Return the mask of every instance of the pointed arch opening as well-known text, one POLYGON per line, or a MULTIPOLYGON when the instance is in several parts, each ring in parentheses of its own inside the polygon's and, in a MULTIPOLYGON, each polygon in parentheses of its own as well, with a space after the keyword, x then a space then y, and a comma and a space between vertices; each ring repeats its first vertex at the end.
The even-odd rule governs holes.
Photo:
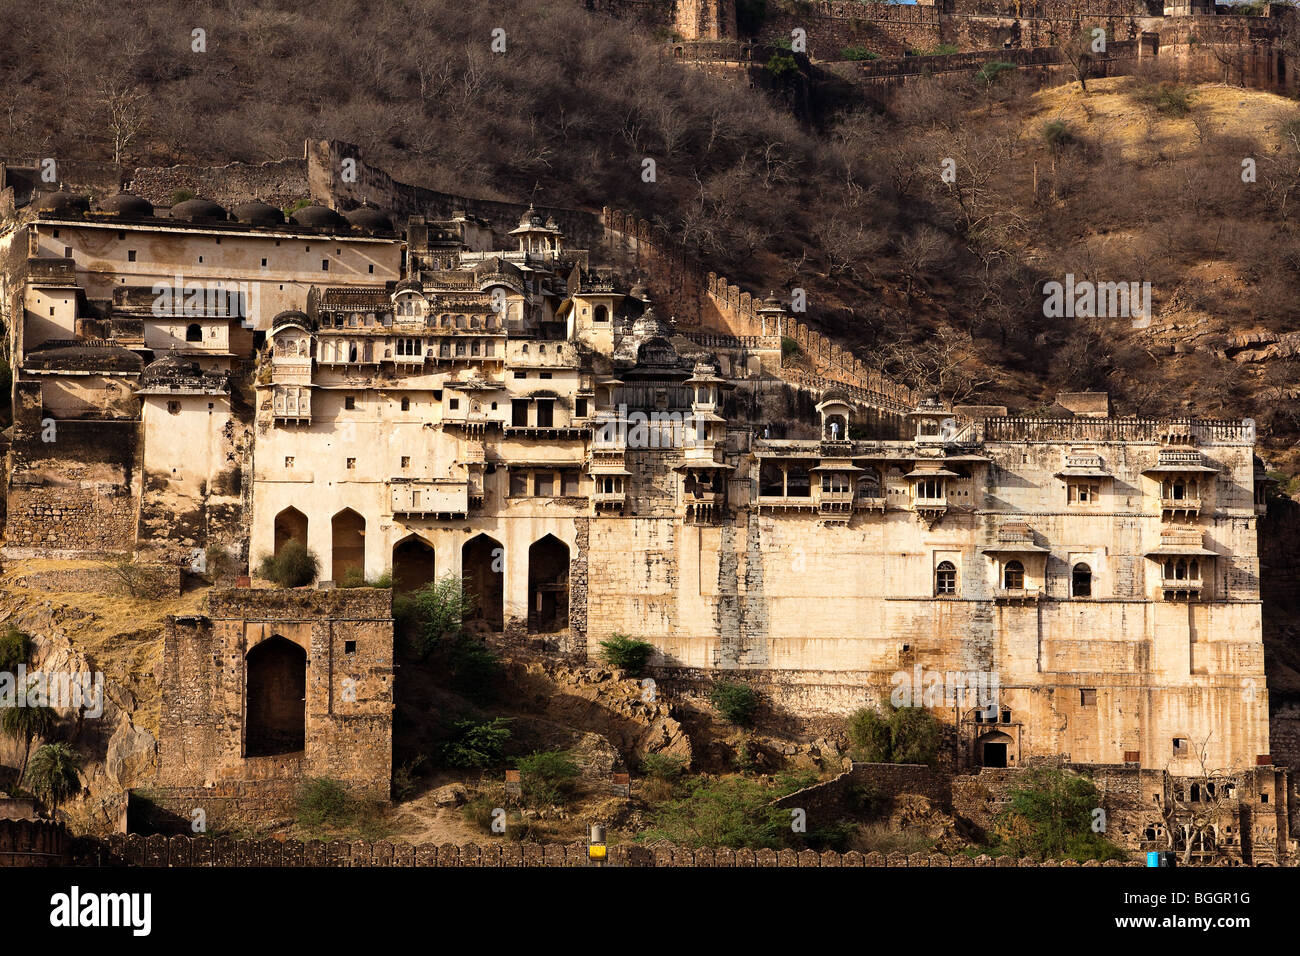
POLYGON ((308 517, 294 507, 288 507, 277 514, 274 521, 274 550, 277 555, 289 541, 294 540, 306 548, 308 539, 308 517))
POLYGON ((408 592, 417 590, 436 579, 435 549, 429 542, 417 535, 411 535, 397 543, 393 548, 392 559, 392 578, 394 590, 398 592, 408 592))
POLYGON ((360 514, 349 508, 338 512, 332 519, 332 576, 334 581, 339 582, 352 578, 364 576, 365 542, 366 521, 360 514))
POLYGON ((481 533, 465 543, 462 548, 462 573, 466 592, 474 596, 475 607, 468 619, 482 621, 491 631, 502 631, 504 626, 504 548, 500 543, 486 533, 481 533))
POLYGON ((567 629, 569 622, 569 547, 553 535, 549 534, 529 547, 529 629, 534 632, 549 633, 567 629))
POLYGON ((305 749, 305 701, 307 657, 304 648, 276 634, 254 647, 246 656, 245 756, 251 757, 298 753, 305 749))

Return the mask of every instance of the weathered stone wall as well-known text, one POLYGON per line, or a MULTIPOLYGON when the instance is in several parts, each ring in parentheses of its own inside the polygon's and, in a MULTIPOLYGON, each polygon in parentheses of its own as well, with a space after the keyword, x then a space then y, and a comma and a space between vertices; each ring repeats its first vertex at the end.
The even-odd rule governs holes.
MULTIPOLYGON (((493 201, 449 194, 399 182, 383 170, 367 163, 356 146, 339 141, 326 140, 308 142, 308 181, 312 198, 331 207, 345 210, 366 203, 389 212, 402 220, 409 216, 421 216, 433 220, 449 220, 455 212, 461 212, 487 221, 497 236, 502 238, 519 225, 520 217, 528 208, 527 204, 493 201), (355 160, 355 180, 343 176, 343 159, 355 160)), ((566 238, 566 245, 572 248, 590 247, 601 240, 600 218, 587 212, 559 207, 537 207, 537 211, 546 217, 555 219, 566 238)))
POLYGON ((43 867, 66 866, 69 861, 69 842, 64 825, 43 820, 20 820, 0 819, 0 867, 43 867))
POLYGON ((158 787, 187 788, 242 781, 293 780, 317 776, 334 778, 360 795, 386 801, 390 793, 393 653, 391 591, 365 588, 341 590, 214 590, 209 596, 209 617, 169 619, 164 641, 164 667, 158 787), (305 749, 301 752, 246 758, 247 654, 272 636, 298 644, 306 653, 305 749))
MULTIPOLYGON (((154 836, 120 835, 103 840, 85 841, 77 847, 76 866, 210 867, 297 866, 332 867, 414 866, 422 867, 553 867, 589 865, 585 844, 490 843, 486 844, 406 844, 355 842, 282 842, 275 840, 241 840, 154 836)), ((620 844, 609 847, 608 866, 623 867, 993 867, 1117 866, 1141 864, 1053 862, 1036 862, 1028 859, 952 856, 937 854, 891 854, 830 851, 710 848, 689 849, 661 843, 649 845, 620 844)))
MULTIPOLYGON (((1064 767, 1089 778, 1097 788, 1104 817, 1106 837, 1123 848, 1140 851, 1168 849, 1163 811, 1177 789, 1181 807, 1193 806, 1186 800, 1190 781, 1162 771, 1123 765, 1066 763, 1064 767), (1151 840, 1152 828, 1161 834, 1151 840)), ((1233 829, 1222 834, 1224 846, 1232 844, 1242 860, 1255 863, 1274 863, 1289 854, 1289 840, 1296 822, 1292 820, 1289 775, 1268 765, 1242 769, 1232 775, 1238 785, 1235 797, 1221 805, 1223 825, 1233 829)), ((952 779, 952 811, 982 830, 991 831, 998 814, 1008 806, 1011 790, 1023 781, 1024 770, 984 768, 973 774, 958 775, 952 779)))
POLYGON ((16 388, 14 435, 9 454, 5 553, 10 556, 47 556, 125 552, 133 547, 140 482, 138 421, 44 420, 40 382, 18 382, 16 388))
POLYGON ((925 765, 905 764, 877 764, 854 762, 851 769, 830 780, 800 790, 775 802, 775 806, 785 809, 805 809, 809 820, 835 820, 854 804, 854 791, 865 790, 886 798, 904 794, 924 795, 934 806, 948 810, 952 803, 952 777, 948 774, 925 765))
POLYGON ((288 208, 297 201, 310 197, 306 159, 291 159, 257 164, 233 163, 222 166, 179 165, 168 167, 140 167, 135 169, 126 188, 147 199, 156 205, 171 206, 174 192, 184 189, 227 208, 242 203, 254 201, 264 202, 279 208, 288 208))

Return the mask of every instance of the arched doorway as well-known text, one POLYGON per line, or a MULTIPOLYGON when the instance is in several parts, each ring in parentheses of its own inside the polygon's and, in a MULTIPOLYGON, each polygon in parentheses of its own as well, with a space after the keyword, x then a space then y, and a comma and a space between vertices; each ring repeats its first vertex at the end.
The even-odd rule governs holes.
POLYGON ((245 756, 252 757, 301 752, 305 747, 305 726, 306 652, 298 645, 277 635, 255 646, 246 658, 245 756))
POLYGON ((487 534, 479 534, 462 546, 462 573, 466 591, 474 596, 476 605, 468 620, 482 620, 492 631, 502 631, 504 626, 504 550, 501 544, 487 534))
POLYGON ((292 540, 298 541, 303 547, 307 547, 308 518, 296 508, 288 507, 277 514, 274 521, 274 551, 278 555, 285 544, 292 540))
POLYGON ((529 630, 548 634, 568 628, 568 604, 569 548, 555 536, 549 534, 529 547, 529 630))
POLYGON ((352 509, 343 509, 332 518, 332 577, 335 582, 342 582, 351 575, 355 577, 364 576, 365 546, 364 548, 365 519, 352 509))
POLYGON ((394 591, 407 592, 417 590, 436 579, 435 549, 426 540, 416 535, 411 535, 394 545, 392 560, 392 578, 394 591))
POLYGON ((976 755, 981 767, 1000 768, 1008 767, 1014 759, 1014 755, 1011 751, 1011 746, 1014 742, 1012 736, 1000 731, 994 731, 983 735, 976 742, 976 755))

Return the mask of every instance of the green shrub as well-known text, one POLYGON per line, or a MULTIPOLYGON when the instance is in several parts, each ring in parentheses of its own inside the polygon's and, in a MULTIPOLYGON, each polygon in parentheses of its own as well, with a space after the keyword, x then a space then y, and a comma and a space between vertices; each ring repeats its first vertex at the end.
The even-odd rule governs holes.
POLYGON ((475 596, 466 590, 462 579, 452 574, 448 574, 410 593, 399 595, 394 601, 394 615, 405 631, 410 631, 416 653, 426 657, 439 647, 447 636, 458 634, 465 618, 472 613, 476 605, 475 596))
POLYGON ((783 359, 792 358, 801 354, 802 350, 796 339, 789 336, 781 336, 781 349, 783 359))
POLYGON ((0 672, 15 673, 19 665, 24 665, 30 663, 34 647, 31 637, 10 624, 0 637, 0 672))
POLYGON ((856 760, 871 763, 890 763, 891 735, 888 721, 873 708, 863 707, 851 714, 847 722, 847 733, 850 741, 852 757, 856 760))
POLYGON ((890 715, 889 722, 891 737, 891 762, 933 765, 937 760, 942 743, 942 727, 938 719, 926 709, 915 707, 898 708, 890 715))
POLYGON ((850 740, 853 758, 864 762, 875 763, 911 763, 933 765, 937 762, 942 745, 942 725, 935 716, 923 708, 913 707, 895 708, 887 704, 885 715, 870 707, 861 708, 848 717, 846 730, 850 740))
POLYGON ((635 676, 641 676, 647 662, 654 651, 654 646, 646 642, 635 640, 624 634, 614 633, 608 640, 600 642, 603 660, 612 667, 625 670, 635 676))
POLYGON ((290 540, 275 554, 264 557, 259 566, 258 572, 259 576, 274 583, 283 588, 301 587, 312 583, 318 574, 319 562, 315 554, 304 545, 296 540, 290 540))
POLYGON ((792 72, 797 72, 798 67, 793 55, 782 53, 774 53, 764 66, 773 77, 778 78, 792 72))
POLYGON ((855 61, 860 61, 873 60, 879 58, 879 54, 860 46, 849 46, 841 50, 841 57, 846 60, 855 61))
POLYGON ((1058 119, 1049 121, 1042 127, 1041 135, 1050 148, 1055 149, 1070 145, 1075 141, 1067 121, 1058 119))
POLYGON ((193 190, 186 188, 181 188, 174 191, 171 195, 171 204, 176 205, 194 198, 196 194, 193 190))
POLYGON ((1190 87, 1177 83, 1164 81, 1157 84, 1147 83, 1133 87, 1131 95, 1134 100, 1142 105, 1155 109, 1160 114, 1176 118, 1186 117, 1191 111, 1193 91, 1190 87))
POLYGON ((682 846, 719 846, 737 848, 782 848, 790 832, 790 813, 770 805, 777 795, 758 781, 744 778, 727 778, 718 780, 696 779, 685 782, 685 795, 657 807, 650 828, 639 835, 638 839, 649 841, 665 839, 682 846))
POLYGON ((392 588, 392 576, 390 571, 386 571, 373 579, 367 579, 361 569, 351 568, 344 575, 341 581, 336 582, 336 586, 342 588, 392 588))
POLYGON ((456 768, 476 768, 481 769, 497 765, 502 761, 505 746, 511 735, 509 728, 510 718, 498 717, 484 722, 469 720, 457 721, 454 725, 455 731, 452 739, 443 743, 438 750, 445 766, 456 768))
POLYGON ((641 770, 645 775, 659 780, 674 781, 681 777, 685 768, 684 760, 677 756, 659 753, 653 753, 643 756, 641 763, 641 770))
POLYGON ((565 750, 553 750, 544 752, 537 752, 518 761, 522 794, 527 805, 535 807, 564 804, 572 794, 580 773, 579 767, 565 750))
POLYGON ((317 828, 323 826, 342 827, 351 823, 354 816, 354 807, 352 798, 338 781, 330 778, 320 777, 307 780, 300 789, 297 802, 297 820, 300 825, 309 828, 317 828))
POLYGON ((984 64, 976 74, 976 79, 988 86, 992 85, 1006 75, 1017 70, 1016 65, 1008 62, 1000 61, 992 61, 984 64))
POLYGON ((758 705, 758 697, 753 688, 746 684, 734 682, 718 682, 711 688, 708 699, 727 721, 739 726, 751 726, 758 705))
POLYGON ((998 833, 1004 846, 1015 856, 1042 859, 1068 858, 1083 861, 1090 859, 1121 859, 1125 854, 1092 829, 1094 810, 1100 806, 1100 795, 1090 780, 1059 768, 1034 768, 1025 772, 1008 791, 1008 803, 996 818, 998 833))

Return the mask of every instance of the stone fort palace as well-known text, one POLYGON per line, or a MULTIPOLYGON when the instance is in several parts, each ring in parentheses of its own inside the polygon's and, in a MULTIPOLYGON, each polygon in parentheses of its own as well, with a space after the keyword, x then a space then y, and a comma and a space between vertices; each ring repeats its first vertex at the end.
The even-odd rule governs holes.
POLYGON ((555 654, 585 658, 616 632, 653 643, 652 673, 670 685, 727 673, 763 683, 775 704, 796 715, 834 715, 890 699, 903 682, 951 728, 953 769, 1016 768, 1049 758, 1125 774, 1135 829, 1159 828, 1162 794, 1208 767, 1232 774, 1237 792, 1223 841, 1252 845, 1256 861, 1288 852, 1288 776, 1271 765, 1256 531, 1264 495, 1252 421, 1150 420, 1118 415, 1104 393, 1066 393, 1041 417, 1010 416, 1006 407, 948 406, 892 382, 806 328, 784 303, 678 267, 642 224, 609 210, 602 216, 461 200, 403 185, 361 162, 355 180, 338 176, 347 144, 308 143, 303 161, 258 167, 140 169, 92 203, 73 191, 35 192, 0 240, 15 419, 6 465, 6 558, 124 555, 217 578, 205 616, 173 619, 166 632, 158 786, 229 793, 324 774, 387 799, 391 766, 393 627, 388 589, 330 587, 390 575, 398 592, 453 574, 475 595, 480 632, 540 640, 555 654), (260 560, 297 540, 320 558, 318 585, 292 591, 247 585, 260 560), (286 217, 278 206, 295 193, 316 199, 286 217), (793 369, 783 357, 792 341, 813 366, 793 369), (170 203, 183 184, 205 197, 170 203))

